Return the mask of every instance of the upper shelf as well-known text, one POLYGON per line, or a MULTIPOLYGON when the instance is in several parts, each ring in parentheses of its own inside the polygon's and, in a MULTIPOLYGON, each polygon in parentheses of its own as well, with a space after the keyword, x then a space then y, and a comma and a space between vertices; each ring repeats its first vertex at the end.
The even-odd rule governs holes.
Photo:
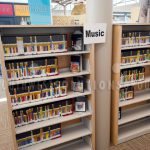
POLYGON ((0 28, 69 28, 80 27, 84 27, 81 25, 64 25, 66 26, 58 25, 0 25, 0 28))
POLYGON ((125 69, 137 67, 146 66, 150 66, 150 62, 147 62, 145 63, 134 64, 128 65, 124 65, 120 66, 120 69, 125 69))
POLYGON ((124 26, 150 26, 150 23, 115 23, 112 25, 117 26, 115 25, 124 26))
POLYGON ((129 87, 129 86, 133 86, 146 83, 150 82, 150 77, 146 77, 144 81, 135 82, 131 83, 125 84, 120 85, 120 88, 129 87))
POLYGON ((9 85, 14 85, 23 84, 37 82, 49 80, 51 80, 63 78, 74 77, 76 76, 87 75, 91 73, 88 71, 82 71, 78 73, 66 72, 58 74, 60 75, 50 76, 44 77, 34 78, 21 80, 13 81, 9 81, 9 85))
POLYGON ((144 46, 139 46, 127 47, 121 48, 121 50, 128 50, 139 49, 146 48, 150 48, 150 45, 142 45, 144 46))
POLYGON ((89 49, 88 51, 71 51, 59 53, 55 53, 43 54, 29 55, 17 56, 9 57, 5 57, 6 62, 8 60, 12 60, 27 59, 38 58, 49 57, 60 56, 75 55, 82 54, 86 54, 90 53, 89 49))

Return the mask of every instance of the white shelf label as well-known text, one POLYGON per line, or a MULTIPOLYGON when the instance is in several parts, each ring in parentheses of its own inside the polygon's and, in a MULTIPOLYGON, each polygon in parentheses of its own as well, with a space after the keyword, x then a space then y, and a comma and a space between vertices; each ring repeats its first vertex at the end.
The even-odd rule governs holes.
POLYGON ((106 41, 106 32, 107 24, 105 23, 96 23, 94 24, 85 24, 84 27, 84 44, 88 44, 101 43, 105 43, 106 41))

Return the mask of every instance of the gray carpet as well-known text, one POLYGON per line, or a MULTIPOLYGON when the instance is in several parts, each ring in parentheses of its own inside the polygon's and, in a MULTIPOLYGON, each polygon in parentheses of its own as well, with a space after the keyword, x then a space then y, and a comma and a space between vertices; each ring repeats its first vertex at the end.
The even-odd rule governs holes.
POLYGON ((150 150, 150 134, 149 134, 142 136, 138 138, 132 140, 124 143, 122 144, 120 144, 116 146, 111 146, 109 150, 150 150))

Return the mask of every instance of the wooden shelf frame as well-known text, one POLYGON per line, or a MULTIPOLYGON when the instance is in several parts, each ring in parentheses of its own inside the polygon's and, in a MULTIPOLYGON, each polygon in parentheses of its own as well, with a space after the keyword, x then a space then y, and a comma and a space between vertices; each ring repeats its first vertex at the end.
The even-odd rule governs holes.
MULTIPOLYGON (((12 132, 13 146, 12 150, 17 150, 18 148, 16 140, 16 135, 30 130, 59 123, 63 123, 62 137, 58 139, 50 141, 43 142, 26 148, 23 148, 24 150, 29 149, 43 149, 51 147, 56 148, 60 146, 58 145, 64 144, 64 146, 69 146, 65 143, 75 140, 75 144, 73 144, 82 148, 88 148, 88 150, 95 150, 95 49, 94 45, 90 45, 90 49, 86 51, 82 51, 70 52, 70 51, 62 53, 40 54, 36 55, 22 56, 8 57, 4 57, 3 46, 1 39, 0 40, 0 47, 2 63, 2 71, 4 78, 6 90, 8 106, 9 112, 10 124, 12 132), (78 73, 73 73, 69 72, 61 73, 57 76, 53 76, 37 78, 15 81, 8 81, 7 76, 5 64, 6 61, 10 61, 26 59, 39 58, 50 57, 57 56, 55 57, 64 56, 70 56, 73 55, 83 55, 89 59, 89 64, 90 70, 84 70, 78 73), (89 91, 86 90, 84 93, 75 93, 71 92, 65 97, 51 99, 44 101, 37 102, 14 106, 12 108, 11 101, 8 86, 22 84, 26 83, 43 81, 56 79, 67 78, 78 76, 82 76, 80 75, 85 75, 89 80, 90 78, 91 90, 89 91), (25 108, 34 106, 53 102, 60 101, 72 98, 78 97, 81 96, 86 96, 90 104, 91 109, 84 113, 75 113, 69 116, 57 118, 55 118, 50 121, 39 122, 35 124, 26 125, 26 127, 20 127, 15 129, 14 120, 13 121, 12 111, 25 108), (77 140, 85 137, 88 136, 88 140, 86 142, 82 143, 79 142, 79 146, 77 140), (80 124, 74 127, 72 124, 82 122, 83 119, 85 122, 84 125, 80 124), (87 122, 85 121, 86 119, 90 121, 87 122), (63 128, 66 126, 68 126, 67 128, 63 128)), ((77 30, 83 30, 83 26, 0 26, 0 32, 1 36, 18 36, 35 34, 36 35, 43 35, 49 33, 54 34, 70 32, 73 32, 77 30)))
MULTIPOLYGON (((120 102, 119 99, 119 94, 120 88, 128 87, 130 86, 134 86, 136 90, 138 84, 139 85, 150 84, 150 76, 149 71, 147 74, 146 72, 146 77, 144 81, 137 82, 126 84, 121 85, 120 82, 120 73, 122 69, 126 69, 131 68, 145 66, 143 67, 149 68, 150 64, 149 62, 145 63, 131 65, 121 66, 121 54, 123 51, 130 50, 136 50, 150 48, 150 45, 131 47, 122 48, 122 35, 123 31, 150 31, 150 27, 146 24, 116 24, 114 25, 113 26, 113 45, 112 66, 112 105, 111 109, 112 113, 112 118, 111 123, 112 121, 111 128, 111 142, 115 145, 129 140, 145 133, 144 128, 144 123, 140 123, 140 121, 139 120, 145 117, 149 116, 149 109, 147 112, 149 105, 148 101, 150 100, 150 89, 142 89, 142 91, 135 91, 135 95, 134 99, 120 102), (142 130, 139 134, 135 132, 134 131, 134 127, 130 127, 135 121, 138 127, 142 130), (119 107, 120 107, 122 108, 122 112, 124 112, 121 120, 118 120, 118 115, 119 107), (144 104, 148 106, 145 106, 146 110, 142 109, 142 108, 143 103, 144 104), (122 125, 128 127, 124 130, 122 126, 122 125), (130 133, 130 136, 126 135, 127 131, 129 135, 130 133)), ((147 122, 147 119, 145 119, 145 122, 147 122)), ((148 131, 148 129, 145 130, 148 131)))
MULTIPOLYGON (((13 150, 19 149, 18 148, 16 141, 15 134, 16 136, 14 122, 12 112, 11 98, 9 93, 8 82, 6 76, 7 78, 7 74, 5 66, 4 54, 2 42, 1 37, 2 32, 1 34, 0 32, 0 50, 1 56, 0 54, 1 65, 2 73, 4 84, 7 102, 8 110, 8 116, 7 116, 8 118, 9 126, 8 126, 12 132, 11 134, 10 132, 10 134, 12 141, 8 141, 11 142, 11 147, 9 147, 13 150)), ((4 146, 2 142, 0 145, 0 147, 6 147, 5 144, 4 146)))

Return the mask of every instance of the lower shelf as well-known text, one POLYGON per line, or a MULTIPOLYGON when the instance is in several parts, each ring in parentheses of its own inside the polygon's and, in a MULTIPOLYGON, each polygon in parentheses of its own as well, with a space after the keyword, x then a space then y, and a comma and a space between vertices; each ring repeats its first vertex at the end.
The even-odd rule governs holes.
POLYGON ((18 134, 33 130, 41 128, 48 126, 51 126, 52 125, 61 123, 73 120, 80 118, 86 117, 92 115, 92 112, 90 111, 86 111, 88 112, 74 112, 74 114, 66 116, 59 117, 43 121, 31 124, 26 125, 21 127, 17 127, 16 130, 16 134, 18 134))
POLYGON ((149 100, 150 98, 150 89, 149 89, 135 93, 135 95, 134 99, 124 101, 119 103, 119 107, 123 107, 128 105, 132 105, 133 104, 138 103, 149 100))
POLYGON ((148 133, 150 132, 150 117, 147 117, 147 118, 140 120, 134 122, 120 127, 119 130, 119 138, 118 142, 121 143, 125 142, 132 139, 148 133))
POLYGON ((122 112, 122 119, 119 120, 118 124, 120 125, 130 122, 140 119, 146 117, 150 116, 150 104, 145 104, 145 105, 134 107, 136 108, 129 109, 122 112))
POLYGON ((91 145, 89 145, 83 141, 81 139, 80 141, 74 142, 72 142, 64 146, 59 146, 58 148, 50 149, 46 149, 49 150, 91 150, 93 149, 89 146, 91 145))
POLYGON ((79 138, 87 136, 92 134, 92 132, 86 127, 82 124, 80 122, 80 124, 73 126, 71 126, 63 130, 62 131, 62 137, 57 139, 47 141, 33 145, 22 149, 20 150, 41 150, 55 146, 57 146, 64 143, 74 140, 78 139, 79 138))

